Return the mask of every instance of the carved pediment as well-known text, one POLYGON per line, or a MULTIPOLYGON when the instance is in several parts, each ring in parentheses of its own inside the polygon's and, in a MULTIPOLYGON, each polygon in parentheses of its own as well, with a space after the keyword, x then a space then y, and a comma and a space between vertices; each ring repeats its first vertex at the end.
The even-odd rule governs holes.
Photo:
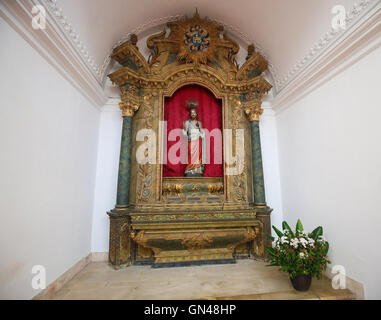
POLYGON ((208 66, 200 66, 197 68, 190 64, 185 64, 173 69, 164 70, 160 75, 141 75, 128 68, 124 68, 116 71, 109 76, 111 81, 119 85, 120 87, 131 84, 139 88, 150 88, 167 89, 171 91, 171 88, 176 87, 176 83, 188 83, 192 82, 197 83, 204 84, 215 92, 238 93, 244 94, 243 100, 245 101, 254 98, 260 98, 270 90, 272 86, 263 77, 259 76, 243 81, 237 81, 228 78, 229 74, 214 69, 208 66))
POLYGON ((266 59, 261 55, 258 53, 256 53, 247 58, 247 60, 238 71, 236 76, 238 81, 239 80, 251 79, 259 75, 263 72, 268 68, 268 63, 266 59))
POLYGON ((139 75, 158 75, 170 71, 179 66, 186 64, 192 64, 196 69, 200 65, 208 66, 217 71, 221 71, 227 75, 225 79, 242 81, 249 80, 258 76, 268 68, 267 60, 258 53, 254 53, 254 46, 249 46, 247 62, 240 69, 236 61, 235 57, 239 51, 239 45, 233 40, 229 36, 224 30, 223 26, 207 18, 200 18, 197 10, 193 17, 189 18, 185 17, 181 19, 166 23, 169 30, 168 35, 166 29, 159 33, 150 36, 147 40, 147 46, 151 51, 151 55, 147 61, 139 51, 136 45, 137 37, 133 34, 130 40, 115 48, 111 57, 116 60, 122 65, 139 75))
POLYGON ((146 60, 139 51, 136 45, 135 41, 130 39, 114 49, 112 54, 112 58, 120 63, 122 66, 127 67, 137 72, 149 73, 150 69, 148 64, 146 60))
POLYGON ((166 94, 170 94, 182 85, 191 84, 198 84, 209 88, 216 96, 221 97, 226 94, 238 94, 242 103, 256 99, 260 99, 273 87, 260 75, 269 67, 266 59, 258 53, 256 53, 253 45, 248 46, 248 57, 240 69, 235 61, 235 57, 239 50, 239 46, 228 34, 223 32, 223 26, 207 18, 201 19, 197 11, 192 18, 185 17, 181 19, 167 23, 168 31, 164 30, 147 38, 147 45, 151 52, 148 62, 139 51, 136 45, 137 41, 137 35, 131 35, 130 39, 114 49, 112 57, 124 67, 109 75, 110 80, 122 89, 122 100, 134 101, 134 96, 147 89, 162 89, 166 94), (131 94, 131 99, 126 96, 131 94))
POLYGON ((166 38, 166 32, 164 31, 150 37, 147 41, 147 45, 152 51, 152 56, 151 65, 157 67, 158 61, 161 66, 176 61, 183 63, 193 63, 197 66, 199 64, 208 64, 215 65, 227 71, 232 71, 236 72, 238 69, 235 62, 234 57, 238 52, 239 48, 238 44, 228 37, 226 33, 222 34, 224 27, 207 18, 201 19, 197 11, 192 18, 185 18, 166 24, 170 30, 169 34, 166 38))

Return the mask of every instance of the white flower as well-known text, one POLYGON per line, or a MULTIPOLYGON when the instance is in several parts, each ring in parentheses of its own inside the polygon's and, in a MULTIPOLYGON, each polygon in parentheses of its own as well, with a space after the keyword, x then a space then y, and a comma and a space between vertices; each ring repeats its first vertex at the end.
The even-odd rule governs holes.
POLYGON ((308 254, 306 253, 301 252, 300 255, 299 253, 300 258, 304 259, 307 258, 308 254))
POLYGON ((307 238, 308 243, 312 248, 314 246, 315 242, 315 240, 311 238, 307 238))
POLYGON ((292 239, 291 240, 291 244, 290 242, 291 246, 293 246, 295 248, 297 248, 299 243, 299 239, 298 238, 294 238, 292 239))
POLYGON ((323 236, 319 236, 317 240, 317 241, 321 242, 325 242, 326 240, 323 236))
POLYGON ((306 247, 308 243, 308 241, 304 238, 300 238, 299 241, 304 248, 306 248, 306 247))
POLYGON ((283 244, 286 244, 284 243, 288 244, 289 242, 287 237, 283 236, 280 238, 280 242, 283 244))

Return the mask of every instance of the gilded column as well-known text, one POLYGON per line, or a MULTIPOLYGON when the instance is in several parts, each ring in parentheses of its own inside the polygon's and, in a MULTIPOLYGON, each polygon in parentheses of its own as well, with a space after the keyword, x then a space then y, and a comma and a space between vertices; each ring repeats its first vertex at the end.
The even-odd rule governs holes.
POLYGON ((259 124, 259 116, 263 113, 263 109, 261 107, 261 100, 254 100, 245 108, 245 112, 248 118, 251 123, 251 134, 252 156, 253 181, 254 197, 254 205, 257 207, 267 207, 266 203, 265 194, 264 181, 262 159, 261 146, 259 124))
POLYGON ((119 105, 122 112, 123 120, 123 124, 121 146, 120 155, 118 176, 117 197, 115 209, 116 211, 128 209, 129 204, 130 176, 131 152, 131 138, 132 118, 135 112, 139 109, 139 105, 137 104, 125 101, 122 101, 119 105))

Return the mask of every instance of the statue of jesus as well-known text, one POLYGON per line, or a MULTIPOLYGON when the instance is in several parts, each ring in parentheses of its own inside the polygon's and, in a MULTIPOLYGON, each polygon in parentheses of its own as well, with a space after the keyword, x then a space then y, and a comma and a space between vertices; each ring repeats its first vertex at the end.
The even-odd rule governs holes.
POLYGON ((191 98, 186 101, 186 106, 189 111, 189 119, 183 123, 183 133, 187 136, 188 142, 188 163, 183 174, 187 177, 202 177, 204 173, 204 165, 206 162, 206 156, 205 149, 206 151, 205 140, 205 133, 202 127, 202 123, 198 119, 198 115, 197 111, 198 103, 196 99, 191 98))

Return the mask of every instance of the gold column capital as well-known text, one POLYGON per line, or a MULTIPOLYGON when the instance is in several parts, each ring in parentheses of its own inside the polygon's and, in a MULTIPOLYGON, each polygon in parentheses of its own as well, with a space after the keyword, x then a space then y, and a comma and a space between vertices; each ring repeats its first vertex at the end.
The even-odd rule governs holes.
POLYGON ((244 110, 250 122, 256 121, 259 122, 259 118, 262 113, 263 113, 263 109, 261 107, 261 103, 263 103, 259 100, 255 100, 253 101, 252 101, 245 103, 244 110))
POLYGON ((127 101, 123 101, 119 103, 119 107, 122 111, 122 116, 133 117, 136 111, 137 112, 139 109, 139 104, 133 102, 127 101))

